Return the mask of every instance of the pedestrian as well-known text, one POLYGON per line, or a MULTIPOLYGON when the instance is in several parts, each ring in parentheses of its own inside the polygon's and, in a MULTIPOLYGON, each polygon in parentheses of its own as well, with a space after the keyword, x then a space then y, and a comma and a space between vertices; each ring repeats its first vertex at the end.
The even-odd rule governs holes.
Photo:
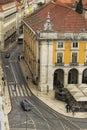
POLYGON ((66 109, 67 113, 70 112, 70 105, 68 104, 66 104, 66 109))
POLYGON ((27 81, 28 80, 28 76, 26 76, 27 81))
POLYGON ((20 61, 20 56, 18 56, 18 60, 20 61))
POLYGON ((4 82, 4 87, 6 84, 4 80, 4 82))
POLYGON ((74 117, 75 112, 75 108, 73 106, 72 109, 72 113, 74 117))
POLYGON ((69 104, 69 113, 71 110, 71 106, 69 104))
POLYGON ((16 91, 16 84, 14 84, 14 91, 16 91))

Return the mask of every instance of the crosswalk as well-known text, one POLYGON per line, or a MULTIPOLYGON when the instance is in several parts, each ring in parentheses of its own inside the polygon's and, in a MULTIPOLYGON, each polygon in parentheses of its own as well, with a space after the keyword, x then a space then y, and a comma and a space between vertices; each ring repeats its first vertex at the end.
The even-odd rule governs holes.
POLYGON ((31 96, 31 95, 30 91, 28 87, 24 85, 16 84, 18 85, 9 85, 9 93, 11 97, 14 97, 19 96, 17 97, 22 96, 22 97, 25 96, 31 96))

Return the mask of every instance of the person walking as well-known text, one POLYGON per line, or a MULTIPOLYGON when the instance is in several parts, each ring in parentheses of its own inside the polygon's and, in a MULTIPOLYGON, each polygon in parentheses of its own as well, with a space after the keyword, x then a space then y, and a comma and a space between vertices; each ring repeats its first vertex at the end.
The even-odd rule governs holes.
POLYGON ((67 113, 70 112, 70 105, 68 104, 66 104, 66 111, 67 113))
POLYGON ((76 108, 72 107, 72 111, 73 117, 75 114, 75 109, 76 108))
POLYGON ((28 76, 26 76, 27 81, 28 80, 28 76))
POLYGON ((71 106, 69 104, 69 113, 71 110, 71 106))

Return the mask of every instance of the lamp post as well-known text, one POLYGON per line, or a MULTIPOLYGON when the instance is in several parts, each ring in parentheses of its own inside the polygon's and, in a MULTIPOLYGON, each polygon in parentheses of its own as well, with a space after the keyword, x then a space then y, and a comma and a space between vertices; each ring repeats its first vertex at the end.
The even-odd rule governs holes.
POLYGON ((47 84, 47 95, 49 92, 49 86, 47 84))
POLYGON ((27 130, 27 114, 26 116, 26 130, 27 130))
POLYGON ((27 130, 27 115, 25 111, 26 121, 26 130, 27 130))

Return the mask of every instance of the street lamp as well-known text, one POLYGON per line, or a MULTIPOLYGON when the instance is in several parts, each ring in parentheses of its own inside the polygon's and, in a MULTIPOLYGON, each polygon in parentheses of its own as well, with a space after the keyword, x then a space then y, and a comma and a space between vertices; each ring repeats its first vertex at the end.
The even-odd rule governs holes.
POLYGON ((27 130, 27 114, 26 116, 26 130, 27 130))
POLYGON ((27 115, 25 111, 26 121, 26 130, 27 130, 27 115))
POLYGON ((49 91, 49 86, 47 84, 47 95, 49 91))

